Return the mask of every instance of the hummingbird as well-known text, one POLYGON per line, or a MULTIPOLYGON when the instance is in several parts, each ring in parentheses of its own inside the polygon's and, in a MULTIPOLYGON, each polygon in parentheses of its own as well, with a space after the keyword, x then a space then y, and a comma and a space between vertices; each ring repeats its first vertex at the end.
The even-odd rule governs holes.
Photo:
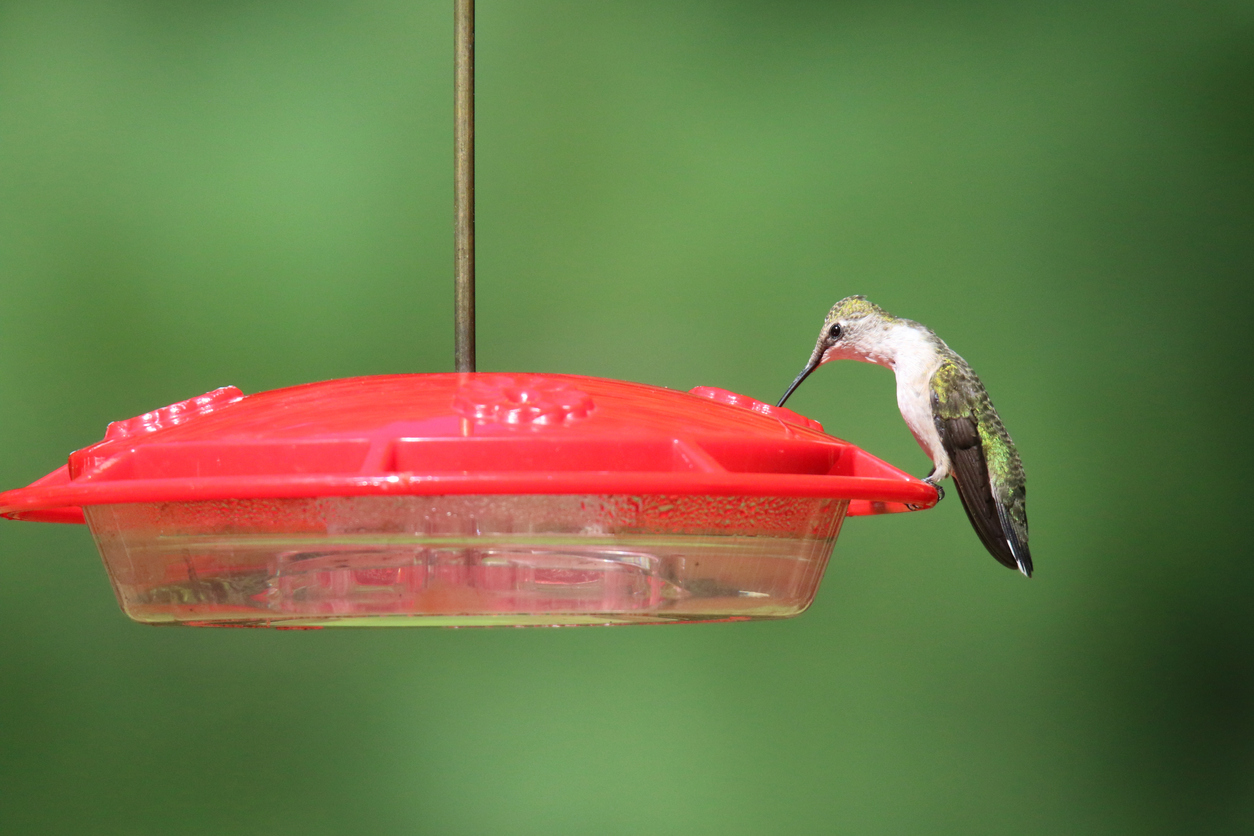
POLYGON ((982 543, 998 562, 1031 578, 1033 566, 1028 545, 1025 474, 1018 453, 982 383, 969 364, 931 330, 918 322, 893 316, 859 294, 840 300, 828 313, 809 361, 778 403, 779 407, 820 364, 845 359, 881 365, 895 371, 898 407, 913 436, 933 462, 933 469, 923 480, 945 497, 940 482, 952 475, 964 509, 982 543))

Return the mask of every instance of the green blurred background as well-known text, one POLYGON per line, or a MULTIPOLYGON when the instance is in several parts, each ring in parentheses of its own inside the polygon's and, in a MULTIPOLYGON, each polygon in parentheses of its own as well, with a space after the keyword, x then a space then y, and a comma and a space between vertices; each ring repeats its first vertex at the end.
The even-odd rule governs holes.
MULTIPOLYGON (((932 326, 982 374, 1027 463, 1036 576, 1030 583, 985 555, 954 497, 931 512, 849 522, 814 607, 797 621, 643 629, 283 632, 145 629, 121 616, 84 527, 0 523, 0 830, 7 834, 698 834, 1234 834, 1254 831, 1254 578, 1247 520, 1254 206, 1254 4, 1161 2, 490 2, 478 4, 479 369, 573 372, 686 388, 711 384, 773 401, 802 366, 828 306, 852 292, 932 326)), ((451 369, 452 2, 419 0, 0 0, 0 488, 23 486, 103 434, 105 424, 230 383, 250 392, 338 376, 451 369)), ((898 416, 889 371, 840 363, 814 376, 789 404, 875 454, 920 475, 930 468, 898 416)))

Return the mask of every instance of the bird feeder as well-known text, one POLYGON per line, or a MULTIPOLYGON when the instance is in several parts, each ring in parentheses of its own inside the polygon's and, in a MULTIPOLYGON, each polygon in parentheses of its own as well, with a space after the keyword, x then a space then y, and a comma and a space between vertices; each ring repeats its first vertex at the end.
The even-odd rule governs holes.
POLYGON ((685 393, 630 382, 564 375, 420 374, 335 380, 245 396, 232 386, 110 426, 103 441, 72 454, 67 465, 25 488, 0 494, 0 512, 13 519, 88 523, 124 612, 141 623, 211 626, 440 625, 554 625, 652 623, 789 617, 811 604, 845 516, 899 511, 935 502, 933 488, 823 431, 816 421, 721 389, 701 388, 685 393))
POLYGON ((567 375, 474 373, 473 2, 456 0, 456 373, 383 376, 328 381, 249 395, 231 386, 109 426, 102 441, 70 455, 67 464, 25 488, 0 493, 0 514, 11 519, 88 524, 123 611, 140 623, 206 626, 450 626, 620 624, 762 619, 795 616, 811 604, 845 517, 929 508, 937 499, 935 488, 822 431, 816 420, 721 389, 698 388, 686 393, 636 383, 567 375))

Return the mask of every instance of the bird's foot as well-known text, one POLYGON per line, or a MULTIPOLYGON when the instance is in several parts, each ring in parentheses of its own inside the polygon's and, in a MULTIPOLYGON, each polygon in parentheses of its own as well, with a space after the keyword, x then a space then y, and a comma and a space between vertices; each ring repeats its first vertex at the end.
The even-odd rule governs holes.
MULTIPOLYGON (((932 487, 937 491, 937 503, 944 499, 945 491, 937 482, 933 481, 931 474, 921 480, 932 487)), ((906 504, 906 508, 912 511, 919 510, 921 506, 914 504, 906 504)))

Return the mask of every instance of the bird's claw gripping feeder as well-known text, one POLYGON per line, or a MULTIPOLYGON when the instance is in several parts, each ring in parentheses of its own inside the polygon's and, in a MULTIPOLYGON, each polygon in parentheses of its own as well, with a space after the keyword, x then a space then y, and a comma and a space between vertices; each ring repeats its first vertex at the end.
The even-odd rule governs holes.
POLYGON ((624 381, 562 375, 473 373, 473 164, 471 87, 473 3, 457 0, 458 373, 382 376, 329 381, 250 395, 229 387, 110 426, 103 441, 71 454, 67 464, 30 486, 0 494, 0 513, 12 519, 88 524, 124 612, 141 623, 206 626, 543 625, 658 623, 776 618, 798 615, 811 603, 845 516, 903 511, 935 504, 936 489, 890 466, 794 412, 715 388, 685 393, 624 381))

